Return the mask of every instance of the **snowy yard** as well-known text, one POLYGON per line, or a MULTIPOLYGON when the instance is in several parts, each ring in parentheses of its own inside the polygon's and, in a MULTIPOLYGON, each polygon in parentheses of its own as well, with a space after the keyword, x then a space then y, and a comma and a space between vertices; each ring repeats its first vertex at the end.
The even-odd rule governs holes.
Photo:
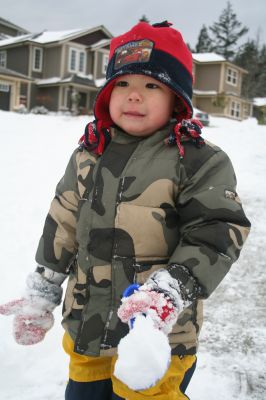
MULTIPOLYGON (((266 394, 266 233, 266 127, 258 126, 254 119, 241 122, 225 119, 211 118, 211 126, 204 129, 203 137, 221 146, 232 159, 238 179, 238 192, 243 202, 246 212, 252 223, 252 231, 239 260, 216 291, 205 303, 205 321, 201 336, 198 358, 198 366, 187 394, 194 400, 266 400, 266 394)), ((21 295, 26 275, 35 268, 34 256, 45 218, 57 182, 63 174, 67 162, 83 131, 87 118, 83 117, 22 115, 0 111, 0 174, 1 178, 0 221, 1 265, 0 304, 21 295)), ((56 325, 48 334, 45 341, 36 346, 24 347, 16 345, 12 337, 12 318, 0 317, 1 346, 0 353, 0 400, 62 400, 67 379, 68 361, 61 347, 61 339, 63 331, 60 325, 61 313, 59 307, 56 311, 56 325)))

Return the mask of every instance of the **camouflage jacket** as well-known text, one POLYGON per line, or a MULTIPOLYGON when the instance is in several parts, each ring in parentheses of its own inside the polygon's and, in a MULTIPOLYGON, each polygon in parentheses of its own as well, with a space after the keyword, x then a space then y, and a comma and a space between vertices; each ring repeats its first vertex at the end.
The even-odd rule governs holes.
POLYGON ((112 131, 112 140, 102 156, 91 154, 83 147, 77 148, 72 155, 63 177, 59 183, 47 217, 36 255, 36 262, 57 272, 68 273, 69 277, 63 308, 63 325, 74 341, 76 353, 96 356, 101 355, 113 355, 120 340, 128 331, 128 327, 118 319, 117 312, 124 289, 133 282, 143 283, 152 272, 160 268, 167 268, 171 275, 182 282, 188 294, 193 291, 193 282, 197 282, 202 292, 181 314, 170 336, 172 353, 178 355, 195 354, 197 347, 197 340, 202 322, 202 299, 209 296, 221 281, 237 258, 249 231, 250 224, 243 211, 240 200, 236 193, 236 178, 229 158, 221 149, 209 143, 199 149, 190 141, 184 141, 185 157, 181 161, 177 146, 166 146, 165 139, 169 133, 170 126, 145 139, 128 135, 117 129, 112 131))

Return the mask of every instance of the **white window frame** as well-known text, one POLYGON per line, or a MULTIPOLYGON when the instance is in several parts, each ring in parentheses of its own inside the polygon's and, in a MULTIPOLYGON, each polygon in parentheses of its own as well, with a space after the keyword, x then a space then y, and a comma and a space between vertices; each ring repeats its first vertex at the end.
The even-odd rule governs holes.
POLYGON ((236 118, 240 118, 241 106, 241 104, 239 102, 235 101, 231 101, 230 106, 230 116, 236 118))
POLYGON ((10 85, 4 82, 0 82, 0 92, 3 92, 8 93, 10 90, 10 85))
POLYGON ((33 50, 33 61, 32 70, 36 72, 42 72, 43 66, 43 49, 39 47, 34 47, 33 50), (37 66, 36 68, 36 54, 38 50, 40 52, 39 67, 37 66))
POLYGON ((106 74, 108 64, 109 58, 109 54, 107 54, 103 53, 102 58, 102 73, 105 74, 106 74))
POLYGON ((233 86, 237 86, 239 77, 239 72, 237 70, 230 67, 228 67, 227 70, 227 75, 226 82, 231 85, 233 86))
POLYGON ((3 51, 0 51, 0 66, 6 68, 7 58, 7 52, 5 50, 1 50, 3 51))
POLYGON ((86 68, 86 62, 87 64, 86 56, 86 52, 83 50, 82 50, 72 47, 69 48, 69 52, 68 71, 71 72, 76 73, 80 73, 85 74, 86 68), (74 56, 74 62, 72 66, 72 63, 73 59, 72 58, 72 53, 74 56), (82 61, 82 57, 83 55, 83 59, 82 61))

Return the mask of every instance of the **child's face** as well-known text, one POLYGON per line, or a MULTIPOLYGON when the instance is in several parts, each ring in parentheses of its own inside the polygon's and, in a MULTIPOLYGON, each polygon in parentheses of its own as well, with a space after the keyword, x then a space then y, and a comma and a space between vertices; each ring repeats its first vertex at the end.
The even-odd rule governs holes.
POLYGON ((162 127, 170 120, 174 107, 175 99, 175 95, 167 86, 156 80, 150 77, 142 75, 125 75, 117 80, 111 94, 109 109, 113 122, 129 134, 135 136, 149 136, 162 127))

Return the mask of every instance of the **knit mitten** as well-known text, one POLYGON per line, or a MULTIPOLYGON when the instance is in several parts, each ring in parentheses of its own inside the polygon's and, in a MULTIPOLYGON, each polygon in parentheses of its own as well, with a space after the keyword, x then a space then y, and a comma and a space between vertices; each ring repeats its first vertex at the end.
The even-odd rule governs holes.
POLYGON ((182 297, 180 288, 177 280, 171 277, 168 271, 162 269, 153 273, 148 279, 144 285, 140 286, 138 291, 136 291, 130 296, 122 299, 122 304, 118 310, 118 315, 122 322, 128 323, 140 314, 149 315, 153 321, 155 327, 162 331, 168 336, 177 320, 178 316, 187 305, 182 297))
MULTIPOLYGON (((26 289, 25 294, 22 298, 12 301, 0 306, 0 314, 5 315, 14 315, 13 330, 15 339, 18 344, 25 345, 31 345, 40 342, 44 337, 47 331, 53 327, 54 319, 52 312, 56 306, 60 304, 62 296, 62 289, 58 283, 58 280, 58 276, 54 279, 55 283, 47 280, 43 275, 38 272, 35 272, 28 275, 26 282, 26 289)), ((62 275, 50 271, 50 276, 58 275, 62 275)), ((61 284, 63 279, 59 279, 61 284)))

